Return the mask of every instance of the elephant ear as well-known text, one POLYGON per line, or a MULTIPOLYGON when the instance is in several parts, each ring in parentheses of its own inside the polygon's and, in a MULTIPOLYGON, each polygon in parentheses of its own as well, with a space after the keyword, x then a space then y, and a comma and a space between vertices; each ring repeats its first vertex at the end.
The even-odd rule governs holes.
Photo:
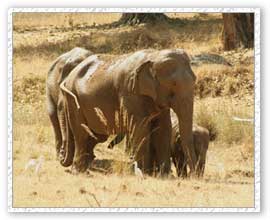
POLYGON ((151 73, 153 64, 151 61, 146 61, 135 70, 135 79, 133 87, 136 94, 138 94, 148 96, 152 98, 154 100, 156 100, 157 95, 156 90, 156 84, 155 79, 151 73))

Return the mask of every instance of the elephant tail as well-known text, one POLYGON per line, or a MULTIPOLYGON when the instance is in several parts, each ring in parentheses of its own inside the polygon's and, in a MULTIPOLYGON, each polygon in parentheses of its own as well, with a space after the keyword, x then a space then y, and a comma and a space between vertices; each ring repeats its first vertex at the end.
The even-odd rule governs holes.
POLYGON ((79 108, 80 110, 80 106, 76 95, 65 87, 65 81, 63 81, 60 85, 61 90, 73 97, 76 105, 78 110, 79 108))

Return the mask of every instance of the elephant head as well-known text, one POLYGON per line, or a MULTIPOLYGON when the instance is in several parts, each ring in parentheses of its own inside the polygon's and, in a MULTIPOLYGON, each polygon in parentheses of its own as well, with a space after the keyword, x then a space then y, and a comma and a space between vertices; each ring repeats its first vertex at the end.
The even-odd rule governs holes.
POLYGON ((191 68, 189 59, 186 53, 183 50, 177 49, 175 50, 169 50, 155 51, 146 55, 142 60, 141 64, 137 67, 132 79, 131 88, 135 93, 146 96, 151 97, 158 109, 172 108, 176 114, 179 122, 179 132, 181 136, 181 143, 188 160, 191 173, 195 171, 196 159, 193 143, 192 129, 193 119, 193 106, 194 86, 196 78, 191 68))

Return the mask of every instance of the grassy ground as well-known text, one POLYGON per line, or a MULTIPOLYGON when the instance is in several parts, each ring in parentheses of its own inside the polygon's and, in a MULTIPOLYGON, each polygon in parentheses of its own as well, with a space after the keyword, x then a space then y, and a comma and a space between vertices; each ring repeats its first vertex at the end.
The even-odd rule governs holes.
POLYGON ((13 89, 14 93, 13 142, 13 207, 152 207, 252 207, 254 203, 254 164, 253 125, 232 120, 234 116, 245 118, 253 118, 253 60, 247 59, 253 50, 240 50, 227 53, 222 50, 220 38, 222 23, 218 14, 205 16, 197 14, 178 14, 172 13, 171 17, 184 20, 174 25, 164 25, 161 27, 121 27, 117 29, 102 29, 97 27, 87 28, 88 25, 109 23, 115 21, 119 18, 120 14, 64 14, 36 15, 19 14, 14 16, 14 56, 13 89), (197 76, 197 81, 194 118, 195 122, 208 128, 214 141, 210 142, 204 179, 182 179, 176 178, 174 168, 171 176, 166 179, 147 177, 142 180, 133 175, 126 163, 127 159, 121 143, 112 150, 108 149, 106 143, 100 144, 94 149, 98 159, 93 164, 94 169, 87 174, 71 175, 68 168, 63 168, 55 158, 54 139, 50 122, 46 112, 45 95, 46 75, 51 63, 58 55, 75 46, 85 47, 101 54, 104 59, 108 59, 119 54, 127 53, 144 48, 184 48, 191 55, 207 52, 216 53, 226 57, 233 64, 233 68, 222 65, 204 64, 192 67, 197 76), (31 169, 25 171, 25 166, 30 159, 36 159, 42 155, 46 158, 38 175, 31 169))

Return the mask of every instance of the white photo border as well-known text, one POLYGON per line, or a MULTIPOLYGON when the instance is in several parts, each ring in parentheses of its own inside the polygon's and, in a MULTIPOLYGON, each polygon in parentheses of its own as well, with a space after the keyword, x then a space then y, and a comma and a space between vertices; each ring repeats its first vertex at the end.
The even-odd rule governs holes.
POLYGON ((7 172, 8 180, 8 211, 11 212, 260 212, 260 8, 10 8, 8 11, 8 89, 8 168, 7 172), (254 20, 255 35, 254 42, 255 63, 254 67, 255 99, 255 108, 254 115, 255 120, 254 133, 255 131, 254 145, 254 207, 245 208, 239 207, 226 208, 218 207, 175 208, 159 207, 124 208, 44 208, 13 208, 13 196, 12 192, 13 182, 13 154, 12 150, 13 130, 13 93, 12 89, 13 83, 13 40, 12 42, 13 31, 12 14, 17 12, 82 12, 95 13, 99 12, 108 13, 137 12, 160 13, 189 13, 193 12, 204 13, 255 13, 254 20))

